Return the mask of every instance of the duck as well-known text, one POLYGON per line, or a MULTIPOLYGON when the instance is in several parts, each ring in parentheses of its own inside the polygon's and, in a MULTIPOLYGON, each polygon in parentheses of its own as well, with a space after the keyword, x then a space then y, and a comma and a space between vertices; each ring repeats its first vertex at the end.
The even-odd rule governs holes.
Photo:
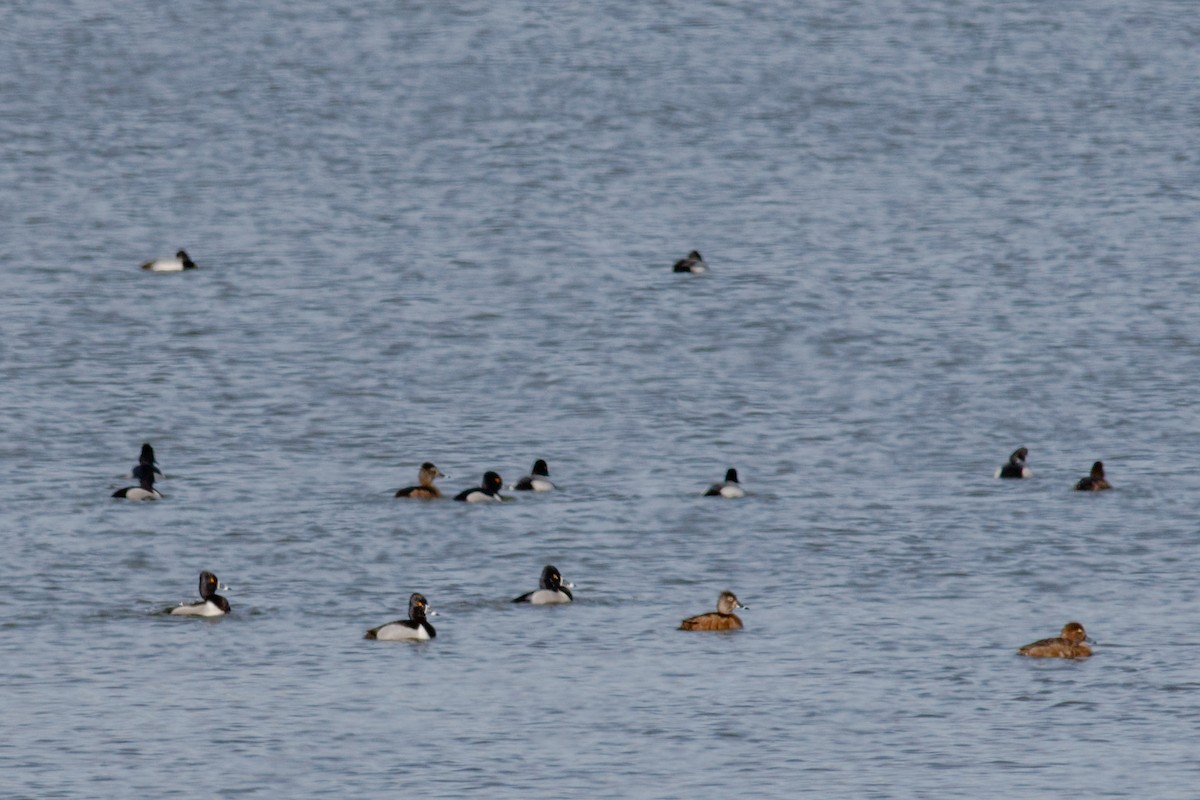
POLYGON ((1042 658, 1064 658, 1068 659, 1085 658, 1092 655, 1092 649, 1083 643, 1088 640, 1084 627, 1077 621, 1067 622, 1062 629, 1059 637, 1044 639, 1021 647, 1018 651, 1019 655, 1042 658))
POLYGON ((708 270, 707 266, 698 250, 691 250, 686 257, 675 262, 673 266, 673 272, 678 273, 703 273, 708 270))
POLYGON ((154 489, 154 471, 146 469, 142 471, 139 477, 139 486, 133 487, 126 487, 119 489, 112 494, 112 498, 121 498, 129 500, 158 500, 162 499, 161 493, 154 489))
POLYGON ((148 443, 143 443, 140 454, 138 464, 131 469, 129 477, 139 481, 143 472, 149 470, 153 473, 155 480, 165 479, 165 476, 157 464, 155 453, 153 447, 148 443))
POLYGON ((573 596, 570 590, 574 585, 564 581, 562 575, 554 565, 546 565, 542 572, 539 583, 539 589, 522 595, 511 601, 515 603, 527 602, 536 605, 569 603, 573 601, 573 596))
POLYGON ((745 492, 738 480, 738 475, 736 469, 732 468, 727 470, 724 481, 719 483, 714 484, 705 491, 703 496, 718 496, 728 498, 740 498, 745 496, 745 492))
POLYGON ((464 490, 453 498, 457 501, 472 503, 478 502, 501 501, 506 499, 498 493, 502 485, 502 479, 496 472, 488 471, 483 476, 481 487, 464 490))
POLYGON ((550 491, 556 488, 555 484, 549 480, 548 466, 544 460, 538 459, 534 463, 530 474, 523 477, 517 482, 513 488, 520 491, 534 491, 539 492, 550 491))
POLYGON ((1089 476, 1081 479, 1074 485, 1074 489, 1080 491, 1096 491, 1107 490, 1112 488, 1108 481, 1105 479, 1104 466, 1101 461, 1096 461, 1092 466, 1089 476))
POLYGON ((364 638, 371 640, 396 641, 406 640, 415 641, 426 641, 436 637, 436 630, 427 620, 427 616, 434 616, 438 614, 430 608, 425 597, 419 593, 412 593, 409 599, 408 610, 408 619, 399 620, 382 625, 367 631, 364 638))
POLYGON ((995 474, 995 478, 1000 479, 1022 479, 1031 477, 1033 473, 1029 467, 1025 465, 1025 460, 1028 454, 1028 450, 1024 447, 1020 447, 1010 455, 1008 463, 998 468, 995 474))
POLYGON ((220 616, 230 613, 231 607, 227 599, 216 593, 218 589, 229 589, 219 583, 217 576, 210 571, 201 571, 199 578, 199 592, 202 600, 190 603, 184 603, 166 610, 171 615, 213 617, 220 616))
POLYGON ((398 498, 412 498, 426 500, 442 498, 442 493, 438 487, 434 486, 433 482, 436 478, 446 476, 431 462, 424 462, 420 467, 418 476, 419 480, 419 485, 399 489, 394 496, 398 498))
POLYGON ((685 619, 681 622, 679 630, 688 630, 717 631, 728 630, 740 630, 744 627, 741 619, 733 613, 734 609, 746 609, 732 592, 724 591, 718 596, 717 611, 698 615, 685 619))
POLYGON ((159 272, 178 272, 196 268, 196 264, 193 262, 185 251, 181 249, 176 254, 174 258, 163 258, 145 262, 140 266, 144 270, 159 272))

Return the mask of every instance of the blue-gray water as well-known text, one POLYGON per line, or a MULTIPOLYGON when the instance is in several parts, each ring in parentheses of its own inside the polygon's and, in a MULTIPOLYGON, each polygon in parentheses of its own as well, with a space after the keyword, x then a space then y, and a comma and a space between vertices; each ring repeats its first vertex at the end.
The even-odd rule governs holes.
POLYGON ((624 3, 416 2, 105 3, 85 1, 0 9, 0 553, 0 795, 7 797, 1035 797, 1195 797, 1200 720, 1197 404, 1199 26, 1191 3, 893 2, 624 3), (493 507, 405 503, 390 496, 433 459, 455 492, 494 468, 511 482, 543 456, 562 491, 493 507), (365 629, 401 616, 413 590, 440 609, 437 640, 418 646, 363 641, 365 629), (1021 660, 1014 649, 1079 619, 1098 644, 1086 662, 1021 660), (143 441, 153 442, 168 478, 159 504, 112 501, 143 441), (154 615, 194 595, 201 568, 229 583, 234 614, 216 622, 154 615), (726 587, 747 603, 745 632, 726 636, 676 632, 680 618, 710 609, 726 587), (559 609, 512 606, 550 562, 576 584, 577 604, 559 609), (184 275, 145 274, 137 264, 185 247, 201 267, 184 275), (992 473, 1016 446, 1029 446, 1034 480, 996 482, 992 473), (751 494, 739 502, 698 496, 733 465, 751 494), (1102 458, 1116 490, 1094 495, 1069 490, 1102 458), (669 265, 696 247, 712 265, 707 276, 672 275, 669 265))

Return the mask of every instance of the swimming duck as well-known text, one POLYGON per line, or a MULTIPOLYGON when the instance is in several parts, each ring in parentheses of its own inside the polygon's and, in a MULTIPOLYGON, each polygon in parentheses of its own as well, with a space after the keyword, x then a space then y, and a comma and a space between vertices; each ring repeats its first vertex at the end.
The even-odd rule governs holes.
POLYGON ((471 503, 479 502, 500 501, 506 499, 499 494, 503 479, 495 472, 489 471, 484 474, 481 487, 463 490, 453 500, 471 503))
POLYGON ((1022 447, 1011 453, 1008 463, 997 469, 995 477, 1001 479, 1020 479, 1032 477, 1032 471, 1025 463, 1028 452, 1027 448, 1022 447))
POLYGON ((1066 624, 1062 629, 1059 637, 1044 639, 1021 647, 1018 652, 1020 655, 1043 658, 1065 658, 1070 659, 1090 657, 1093 651, 1084 643, 1087 639, 1085 629, 1080 623, 1072 621, 1066 624))
POLYGON ((732 592, 724 591, 719 596, 716 612, 711 612, 687 618, 682 621, 679 629, 686 630, 718 631, 723 630, 739 630, 743 628, 742 622, 738 616, 733 613, 734 609, 747 609, 738 600, 732 592))
POLYGON ((521 478, 513 488, 522 491, 536 491, 541 492, 555 490, 555 485, 548 479, 548 466, 544 460, 538 459, 534 464, 530 474, 521 478))
POLYGON ((164 258, 146 262, 141 265, 142 269, 151 271, 162 272, 177 272, 196 268, 196 265, 184 250, 179 250, 176 254, 175 258, 171 259, 164 258))
POLYGON ((395 493, 396 498, 411 498, 427 500, 441 498, 442 494, 439 488, 432 484, 436 477, 446 477, 432 462, 424 462, 419 468, 419 485, 402 488, 395 493))
POLYGON ((149 469, 153 473, 155 480, 164 479, 164 475, 157 465, 156 458, 153 448, 148 442, 142 445, 138 464, 131 468, 130 477, 139 481, 144 470, 149 469))
POLYGON ((112 494, 112 498, 122 498, 130 500, 157 500, 162 499, 162 495, 153 486, 155 479, 153 470, 141 470, 138 487, 126 487, 119 489, 112 494))
POLYGON ((224 615, 231 611, 231 606, 226 598, 216 593, 219 588, 228 588, 220 585, 216 576, 208 571, 201 571, 199 578, 199 592, 202 599, 196 602, 186 603, 167 609, 168 614, 174 615, 212 617, 224 615))
POLYGON ((564 581, 558 569, 552 565, 545 565, 540 578, 538 590, 527 593, 513 599, 513 603, 526 602, 537 605, 569 603, 573 601, 573 596, 570 590, 574 585, 564 581))
POLYGON ((424 641, 436 637, 436 629, 427 621, 426 616, 437 616, 436 612, 431 609, 423 595, 419 593, 414 593, 410 596, 408 608, 408 619, 399 620, 382 625, 367 631, 364 638, 374 640, 397 641, 405 640, 424 641))
POLYGON ((1074 489, 1081 491, 1099 491, 1113 488, 1105 478, 1103 462, 1099 461, 1095 461, 1092 467, 1089 476, 1081 479, 1075 484, 1074 489))
POLYGON ((726 473, 724 482, 714 484, 705 491, 703 496, 719 496, 727 498, 739 498, 745 496, 745 492, 738 481, 737 469, 729 468, 726 473))
POLYGON ((706 272, 708 268, 701 255, 698 250, 693 250, 684 258, 674 263, 673 272, 679 273, 683 272, 696 273, 702 273, 706 272))

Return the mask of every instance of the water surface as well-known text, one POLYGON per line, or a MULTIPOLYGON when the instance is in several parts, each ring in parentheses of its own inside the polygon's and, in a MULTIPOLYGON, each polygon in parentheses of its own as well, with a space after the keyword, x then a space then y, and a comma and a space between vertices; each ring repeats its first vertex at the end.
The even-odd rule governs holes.
POLYGON ((1190 4, 917 3, 332 3, 17 5, 0 13, 0 457, 0 541, 7 569, 0 601, 0 794, 17 797, 183 796, 802 797, 1192 796, 1197 782, 1197 467, 1197 159, 1200 35, 1190 4), (452 493, 494 468, 512 483, 542 457, 562 491, 493 507, 395 502, 424 460, 437 462, 452 493), (437 640, 419 647, 362 641, 364 630, 402 615, 412 590, 440 609, 437 640), (1034 662, 1014 651, 1078 618, 1098 642, 1089 662, 1034 662), (155 612, 192 597, 201 568, 227 581, 234 614, 219 621, 169 619, 155 612), (674 627, 731 588, 750 607, 739 635, 686 635, 674 627), (169 476, 157 505, 110 500, 146 440, 169 476), (550 562, 576 584, 577 603, 563 609, 512 606, 550 562), (185 247, 201 267, 184 275, 144 274, 137 264, 185 247), (1034 480, 995 482, 992 472, 1020 445, 1029 447, 1034 480), (750 495, 732 503, 699 496, 734 465, 750 495), (1069 490, 1100 458, 1116 490, 1091 496, 1069 490), (695 247, 708 259, 707 276, 672 275, 669 265, 695 247))

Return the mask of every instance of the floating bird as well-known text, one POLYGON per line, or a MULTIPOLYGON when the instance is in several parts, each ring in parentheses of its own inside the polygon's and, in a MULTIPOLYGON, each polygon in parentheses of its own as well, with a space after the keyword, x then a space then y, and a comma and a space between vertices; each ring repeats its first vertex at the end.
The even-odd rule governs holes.
POLYGON ((717 611, 694 616, 683 620, 679 629, 686 630, 718 631, 725 630, 739 630, 743 628, 742 620, 733 613, 734 609, 746 609, 732 592, 726 591, 720 594, 717 606, 717 611))
POLYGON ((1065 658, 1070 659, 1090 657, 1093 651, 1083 642, 1088 641, 1084 627, 1080 623, 1072 621, 1066 624, 1062 629, 1059 637, 1044 639, 1021 647, 1018 652, 1020 655, 1043 658, 1065 658))
POLYGON ((196 602, 181 604, 166 610, 169 614, 174 615, 212 617, 225 615, 231 611, 231 606, 226 598, 216 593, 218 589, 228 589, 228 586, 222 586, 215 575, 208 571, 201 571, 199 578, 199 592, 202 599, 196 602))
POLYGON ((501 477, 493 471, 489 471, 484 474, 482 483, 480 487, 463 490, 453 500, 471 503, 479 502, 500 501, 506 499, 499 494, 502 483, 501 477))
POLYGON ((1113 488, 1105 478, 1103 462, 1099 461, 1095 461, 1092 467, 1089 476, 1081 479, 1075 484, 1074 489, 1081 491, 1099 491, 1113 488))
POLYGON ((541 492, 555 490, 555 485, 549 480, 548 466, 544 460, 538 459, 534 464, 530 474, 523 477, 514 485, 513 489, 523 491, 534 491, 541 492))
POLYGON ((399 489, 394 496, 398 498, 411 498, 427 500, 441 498, 443 493, 433 483, 436 477, 446 477, 432 462, 424 462, 419 468, 419 485, 399 489))
POLYGON ((732 468, 727 470, 724 481, 712 485, 704 492, 704 496, 718 496, 728 498, 740 498, 745 496, 745 492, 739 483, 736 469, 732 468))
POLYGON ((1022 447, 1011 453, 1008 463, 997 469, 994 477, 1002 479, 1020 479, 1032 477, 1032 470, 1024 463, 1028 453, 1027 448, 1022 447))
POLYGON ((162 499, 161 493, 154 489, 154 471, 150 469, 142 469, 139 478, 139 487, 126 487, 119 489, 112 494, 112 498, 123 498, 129 500, 157 500, 162 499))
POLYGON ((569 603, 573 601, 573 596, 570 590, 574 585, 564 581, 558 569, 552 565, 546 565, 543 570, 540 578, 538 590, 527 593, 515 598, 512 602, 526 602, 536 605, 569 603))
POLYGON ((702 273, 707 272, 708 268, 699 251, 693 250, 684 258, 674 263, 673 268, 673 272, 679 273, 683 272, 694 273, 702 273))
POLYGON ((140 266, 144 270, 159 272, 180 272, 186 270, 195 269, 196 265, 184 250, 179 250, 176 254, 175 258, 164 258, 145 262, 140 266))
POLYGON ((414 593, 410 596, 408 609, 409 619, 399 620, 382 625, 367 631, 364 637, 366 639, 392 641, 408 640, 413 641, 424 641, 436 637, 436 629, 427 621, 426 616, 437 616, 436 612, 431 609, 423 595, 419 593, 414 593))

